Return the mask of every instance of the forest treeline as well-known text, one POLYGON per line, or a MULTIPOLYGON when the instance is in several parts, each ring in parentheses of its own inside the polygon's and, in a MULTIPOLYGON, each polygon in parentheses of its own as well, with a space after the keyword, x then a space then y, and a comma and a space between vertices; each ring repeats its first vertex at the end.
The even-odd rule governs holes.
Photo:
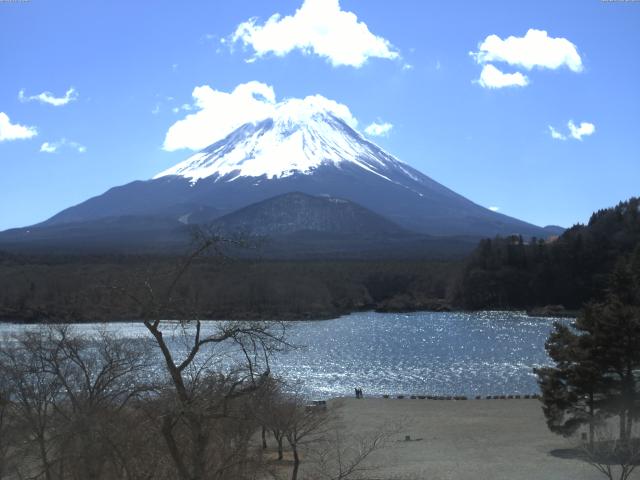
POLYGON ((527 308, 549 305, 562 305, 568 309, 580 309, 586 301, 601 299, 606 289, 610 276, 618 263, 640 262, 640 199, 633 198, 614 207, 594 212, 587 225, 577 225, 567 230, 558 239, 546 240, 533 239, 529 242, 518 236, 482 240, 465 264, 455 296, 455 304, 468 309, 509 308, 527 308))
MULTIPOLYGON (((382 311, 448 308, 447 301, 460 269, 461 263, 422 261, 264 261, 222 259, 215 256, 197 259, 173 294, 179 301, 173 311, 162 312, 163 318, 256 319, 283 319, 328 318, 355 311, 376 309, 382 311)), ((89 321, 138 319, 142 313, 133 298, 147 288, 157 290, 164 286, 181 260, 176 257, 124 256, 24 256, 5 254, 0 257, 0 319, 19 321, 89 321)))
MULTIPOLYGON (((587 224, 574 226, 555 239, 524 239, 518 236, 482 240, 467 260, 332 260, 281 260, 231 259, 217 255, 198 258, 174 295, 180 300, 178 310, 161 312, 165 318, 256 319, 320 319, 363 310, 394 311, 465 309, 528 309, 558 304, 569 310, 579 310, 587 300, 598 300, 605 290, 610 274, 617 264, 640 260, 640 199, 633 198, 614 207, 595 212, 587 224)), ((90 321, 135 319, 140 317, 140 308, 131 299, 143 288, 161 288, 182 258, 178 256, 125 255, 24 255, 0 252, 0 319, 20 321, 90 321)))

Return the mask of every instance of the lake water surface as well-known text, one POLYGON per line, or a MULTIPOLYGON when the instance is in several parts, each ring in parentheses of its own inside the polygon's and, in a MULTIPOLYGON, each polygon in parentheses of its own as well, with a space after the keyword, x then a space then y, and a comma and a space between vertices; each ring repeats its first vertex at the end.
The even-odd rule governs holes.
MULTIPOLYGON (((366 395, 396 394, 463 395, 530 394, 538 391, 532 368, 550 363, 543 346, 556 318, 531 318, 520 312, 484 312, 462 313, 419 312, 403 314, 365 312, 356 313, 332 320, 290 323, 288 338, 292 343, 301 347, 275 356, 272 361, 272 371, 291 380, 301 380, 308 395, 321 397, 353 394, 354 386, 362 387, 366 395)), ((87 334, 105 328, 136 342, 149 335, 140 323, 114 323, 110 324, 84 324, 74 327, 87 334)), ((12 324, 0 324, 0 337, 7 339, 12 332, 38 327, 12 324)))

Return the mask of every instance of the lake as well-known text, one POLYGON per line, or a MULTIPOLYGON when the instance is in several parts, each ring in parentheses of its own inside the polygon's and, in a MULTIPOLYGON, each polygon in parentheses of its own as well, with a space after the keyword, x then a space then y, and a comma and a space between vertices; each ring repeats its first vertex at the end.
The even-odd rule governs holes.
MULTIPOLYGON (((366 395, 399 394, 450 395, 487 395, 532 394, 538 391, 532 369, 550 363, 543 346, 556 318, 531 318, 522 312, 489 312, 420 312, 401 314, 367 312, 351 314, 334 320, 290 322, 289 338, 292 343, 302 347, 277 355, 272 361, 272 371, 290 380, 302 380, 307 395, 317 397, 352 395, 355 387, 361 387, 366 395)), ((149 335, 140 323, 113 323, 109 324, 84 324, 74 327, 89 334, 102 327, 138 342, 149 335)), ((0 337, 7 339, 11 333, 37 326, 0 323, 0 337)))

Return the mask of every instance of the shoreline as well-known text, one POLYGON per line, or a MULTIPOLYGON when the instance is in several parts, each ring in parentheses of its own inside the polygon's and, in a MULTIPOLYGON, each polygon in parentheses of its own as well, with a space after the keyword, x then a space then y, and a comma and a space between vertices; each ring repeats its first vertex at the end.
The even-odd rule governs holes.
MULTIPOLYGON (((519 308, 507 309, 484 309, 480 310, 450 309, 446 310, 438 309, 382 310, 375 308, 370 308, 359 310, 353 310, 316 315, 309 313, 298 316, 290 316, 284 315, 280 317, 252 315, 235 317, 224 316, 199 319, 203 321, 242 321, 299 322, 307 321, 309 322, 333 320, 354 314, 363 313, 395 314, 426 313, 461 313, 470 314, 487 312, 524 313, 528 318, 553 319, 561 319, 576 318, 579 313, 578 311, 568 311, 553 313, 538 312, 533 309, 523 309, 519 308)), ((53 319, 17 318, 0 314, 0 324, 35 325, 85 324, 102 323, 131 323, 142 322, 142 319, 129 318, 93 319, 72 322, 65 319, 53 319)), ((167 321, 179 321, 177 318, 167 321)), ((194 318, 188 320, 198 320, 194 318)))

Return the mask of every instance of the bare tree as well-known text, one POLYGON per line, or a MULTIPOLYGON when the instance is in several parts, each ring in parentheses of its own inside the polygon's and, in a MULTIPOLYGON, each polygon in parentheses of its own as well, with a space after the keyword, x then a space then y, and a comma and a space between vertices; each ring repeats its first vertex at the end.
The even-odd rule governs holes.
POLYGON ((585 460, 609 480, 625 480, 629 479, 631 475, 640 463, 640 437, 638 434, 637 428, 629 430, 630 435, 628 439, 621 439, 606 425, 601 425, 594 431, 594 440, 591 442, 582 442, 580 449, 585 460))
POLYGON ((291 395, 283 400, 282 413, 287 420, 285 428, 285 437, 292 451, 293 457, 293 467, 291 475, 291 480, 297 480, 299 470, 301 462, 300 454, 300 450, 311 443, 320 441, 322 437, 327 431, 330 423, 333 419, 325 409, 317 408, 313 406, 307 406, 303 396, 297 394, 291 395))
POLYGON ((277 446, 277 460, 283 460, 284 443, 286 430, 289 423, 286 406, 285 407, 283 389, 285 386, 281 380, 274 378, 270 378, 268 382, 265 382, 264 387, 256 403, 256 407, 254 411, 257 420, 261 426, 262 449, 267 449, 266 434, 267 430, 272 434, 277 446))
POLYGON ((299 393, 287 393, 286 389, 295 390, 299 385, 276 389, 275 394, 264 406, 267 410, 267 421, 274 433, 274 437, 281 433, 287 441, 293 455, 293 464, 290 476, 291 480, 296 480, 301 473, 302 458, 305 457, 304 478, 311 480, 321 480, 374 479, 374 473, 380 470, 380 466, 371 462, 372 455, 387 445, 390 438, 401 430, 401 425, 381 425, 369 431, 359 434, 347 432, 344 424, 340 422, 339 412, 342 405, 339 401, 333 401, 329 405, 323 404, 307 403, 304 396, 299 393))
POLYGON ((309 471, 307 477, 314 480, 346 480, 365 479, 372 480, 376 478, 375 473, 380 470, 382 466, 371 463, 371 456, 388 445, 389 439, 400 430, 398 426, 381 425, 380 427, 363 434, 345 434, 344 429, 337 426, 316 445, 309 453, 309 471))
POLYGON ((15 416, 16 429, 12 444, 24 461, 16 468, 21 476, 54 480, 55 454, 51 445, 53 416, 57 397, 61 387, 57 379, 44 370, 38 351, 34 351, 29 338, 15 338, 10 345, 4 345, 0 352, 0 374, 9 386, 11 392, 10 405, 12 412, 15 416))
POLYGON ((45 372, 56 378, 61 388, 56 403, 56 429, 61 435, 57 444, 60 460, 72 475, 99 478, 112 470, 124 477, 126 468, 123 462, 124 457, 118 453, 117 430, 112 427, 130 400, 149 391, 151 387, 141 382, 142 373, 149 365, 148 351, 140 344, 132 344, 102 331, 95 332, 95 337, 79 336, 68 326, 56 326, 39 333, 37 338, 31 338, 32 349, 38 353, 45 372))
POLYGON ((269 356, 286 345, 284 324, 271 322, 227 322, 203 323, 195 307, 178 303, 175 295, 184 276, 196 261, 210 253, 221 255, 226 240, 214 235, 199 232, 195 247, 163 281, 154 283, 148 279, 144 281, 144 297, 137 296, 124 289, 120 290, 138 303, 144 325, 152 337, 161 354, 168 379, 162 390, 163 404, 162 413, 159 417, 160 431, 179 478, 183 480, 200 480, 206 478, 228 478, 232 475, 238 475, 238 469, 247 459, 238 457, 236 448, 231 455, 221 459, 213 434, 232 418, 239 419, 233 407, 237 400, 262 388, 270 373, 269 356), (225 368, 220 362, 229 356, 230 348, 236 355, 234 364, 225 368), (169 311, 180 321, 176 325, 160 319, 169 311))
POLYGON ((11 446, 22 460, 17 468, 20 476, 50 480, 68 478, 134 478, 126 472, 125 457, 119 447, 122 442, 125 408, 131 399, 147 389, 138 385, 138 379, 146 365, 144 351, 102 332, 94 338, 79 336, 67 325, 24 332, 3 346, 0 356, 0 374, 12 393, 7 398, 11 420, 15 427, 10 438, 11 446))
POLYGON ((8 378, 6 378, 1 367, 0 368, 0 479, 4 478, 6 473, 8 470, 10 444, 9 440, 11 433, 11 421, 10 417, 11 413, 11 397, 12 395, 8 378))

